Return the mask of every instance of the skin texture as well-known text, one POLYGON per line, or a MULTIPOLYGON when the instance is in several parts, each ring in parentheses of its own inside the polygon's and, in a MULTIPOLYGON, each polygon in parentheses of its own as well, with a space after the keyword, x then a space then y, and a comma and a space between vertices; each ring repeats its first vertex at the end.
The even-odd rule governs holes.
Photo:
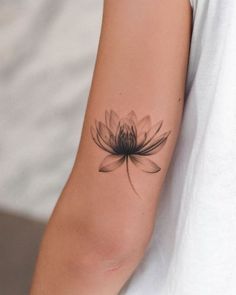
POLYGON ((85 116, 81 139, 74 167, 50 219, 42 242, 34 276, 30 295, 97 295, 114 295, 119 293, 122 287, 132 274, 142 259, 151 237, 160 193, 174 149, 180 128, 184 102, 184 93, 191 35, 191 8, 188 0, 105 0, 102 27, 96 63, 85 116), (130 184, 125 165, 106 173, 100 170, 102 161, 109 153, 97 145, 91 135, 91 128, 96 120, 104 122, 105 110, 113 110, 122 118, 133 110, 139 120, 148 114, 154 123, 163 120, 160 134, 171 131, 164 145, 158 152, 147 156, 162 169, 152 170, 157 173, 146 173, 136 167, 135 163, 130 163, 129 170, 135 189, 143 198, 139 198, 130 184))

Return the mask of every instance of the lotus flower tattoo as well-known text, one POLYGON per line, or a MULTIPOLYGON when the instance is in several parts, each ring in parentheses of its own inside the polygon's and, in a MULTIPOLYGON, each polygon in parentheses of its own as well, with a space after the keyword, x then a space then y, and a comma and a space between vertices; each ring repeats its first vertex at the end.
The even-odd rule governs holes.
POLYGON ((95 120, 95 125, 90 128, 92 138, 98 147, 105 151, 109 154, 103 160, 99 167, 99 172, 109 172, 113 171, 125 163, 126 167, 126 170, 129 182, 134 192, 139 196, 131 180, 129 169, 129 163, 133 164, 138 168, 147 173, 158 173, 161 169, 156 163, 147 157, 150 156, 160 151, 166 143, 171 131, 165 132, 159 135, 159 132, 163 124, 162 120, 153 125, 152 125, 150 116, 146 116, 139 120, 138 119, 134 111, 129 112, 126 116, 120 118, 115 111, 111 110, 112 111, 105 111, 105 123, 95 120))

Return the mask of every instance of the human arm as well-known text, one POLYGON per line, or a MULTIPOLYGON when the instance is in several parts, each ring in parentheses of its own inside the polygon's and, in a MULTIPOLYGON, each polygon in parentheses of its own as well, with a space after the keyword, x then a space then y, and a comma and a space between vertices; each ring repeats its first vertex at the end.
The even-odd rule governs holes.
MULTIPOLYGON (((77 157, 71 174, 49 222, 43 239, 32 285, 31 295, 73 294, 90 295, 116 295, 138 265, 151 238, 160 191, 173 153, 181 122, 188 57, 191 26, 191 10, 188 0, 105 0, 102 28, 95 69, 92 83, 77 157), (132 111, 137 115, 137 123, 133 115, 127 126, 137 125, 140 118, 149 116, 153 124, 163 121, 157 135, 167 134, 159 148, 154 145, 146 145, 146 153, 154 153, 150 155, 140 155, 136 158, 128 159, 128 175, 127 170, 127 157, 118 168, 114 158, 107 160, 101 165, 104 158, 112 154, 114 156, 121 153, 113 154, 106 141, 107 132, 100 123, 95 126, 95 120, 104 122, 106 110, 114 110, 121 119, 132 111), (152 160, 157 166, 151 164, 152 160)), ((147 117, 143 134, 139 134, 140 143, 149 129, 147 117)), ((111 124, 117 127, 117 118, 113 113, 111 124)), ((151 137, 149 132, 146 141, 151 137)), ((144 152, 145 147, 138 152, 144 152)), ((110 120, 111 114, 106 116, 110 120)), ((108 133, 110 140, 112 135, 108 133)), ((123 144, 121 139, 118 143, 123 144)))

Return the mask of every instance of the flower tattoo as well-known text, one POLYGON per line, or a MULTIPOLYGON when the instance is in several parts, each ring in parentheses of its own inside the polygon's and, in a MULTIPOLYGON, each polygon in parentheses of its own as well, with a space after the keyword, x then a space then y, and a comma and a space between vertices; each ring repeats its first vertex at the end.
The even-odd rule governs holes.
POLYGON ((163 122, 162 120, 153 125, 152 125, 150 116, 146 116, 139 120, 138 119, 134 111, 129 112, 126 116, 121 118, 112 109, 110 112, 106 111, 105 114, 105 122, 95 120, 95 125, 90 128, 92 138, 98 147, 109 153, 102 162, 99 167, 99 172, 109 172, 113 171, 125 163, 129 182, 134 192, 139 196, 131 180, 129 169, 129 163, 131 162, 143 171, 147 173, 158 173, 161 169, 157 164, 148 158, 148 156, 155 154, 161 150, 167 141, 169 134, 170 136, 171 131, 165 132, 160 135, 159 132, 162 126, 163 122))

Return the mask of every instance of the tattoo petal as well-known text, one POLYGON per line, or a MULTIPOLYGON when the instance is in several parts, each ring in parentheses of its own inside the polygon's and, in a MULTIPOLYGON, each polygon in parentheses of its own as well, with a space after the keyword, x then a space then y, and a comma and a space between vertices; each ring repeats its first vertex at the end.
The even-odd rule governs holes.
POLYGON ((147 133, 147 140, 144 144, 145 147, 146 145, 154 140, 162 126, 163 122, 164 121, 160 121, 158 122, 152 126, 148 132, 147 133))
POLYGON ((112 110, 111 109, 109 123, 109 127, 113 133, 115 133, 117 129, 119 121, 119 117, 116 112, 115 112, 112 110))
POLYGON ((133 123, 134 121, 135 126, 137 123, 137 117, 134 111, 132 111, 127 114, 127 118, 131 120, 133 123))
POLYGON ((96 126, 97 132, 99 136, 105 144, 111 147, 112 147, 113 142, 111 141, 114 139, 114 135, 110 129, 103 123, 99 121, 99 122, 96 123, 96 126))
POLYGON ((124 156, 112 155, 107 155, 102 162, 99 167, 99 172, 109 172, 113 171, 119 167, 124 163, 125 159, 125 157, 124 156))
POLYGON ((137 151, 140 147, 141 148, 144 146, 145 142, 147 139, 147 133, 145 132, 141 132, 137 137, 137 142, 136 140, 137 144, 137 151))
POLYGON ((147 133, 149 129, 150 131, 151 125, 151 120, 150 116, 146 115, 148 116, 146 116, 139 121, 138 121, 137 125, 138 135, 143 132, 146 132, 147 133))
POLYGON ((171 132, 170 131, 163 134, 154 140, 150 142, 147 146, 145 146, 138 151, 137 154, 142 155, 151 155, 158 152, 163 148, 167 141, 167 139, 171 132))
POLYGON ((109 123, 110 125, 109 121, 110 123, 110 114, 106 109, 105 114, 105 123, 108 128, 109 128, 109 123))
POLYGON ((149 159, 141 156, 135 155, 131 155, 130 158, 133 163, 139 168, 145 172, 150 173, 156 173, 160 171, 161 169, 156 163, 149 159))

